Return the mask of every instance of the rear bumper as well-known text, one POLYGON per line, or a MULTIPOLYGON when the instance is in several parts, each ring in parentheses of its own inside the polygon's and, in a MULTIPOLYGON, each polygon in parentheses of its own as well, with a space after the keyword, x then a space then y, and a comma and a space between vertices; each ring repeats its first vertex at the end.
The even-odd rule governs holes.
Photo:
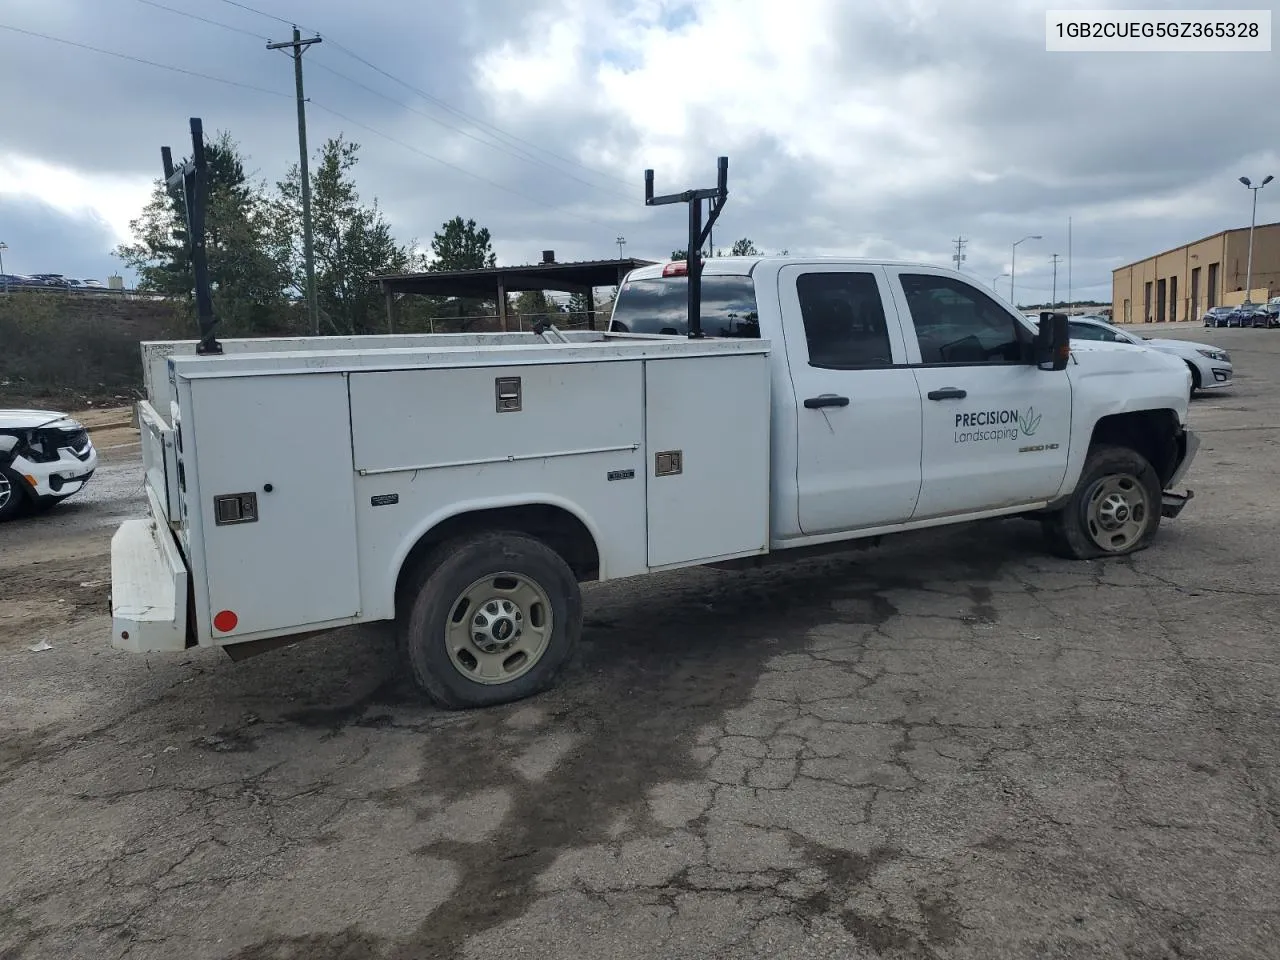
POLYGON ((153 518, 126 520, 111 538, 111 572, 112 646, 129 652, 180 651, 187 648, 188 569, 170 532, 153 518))

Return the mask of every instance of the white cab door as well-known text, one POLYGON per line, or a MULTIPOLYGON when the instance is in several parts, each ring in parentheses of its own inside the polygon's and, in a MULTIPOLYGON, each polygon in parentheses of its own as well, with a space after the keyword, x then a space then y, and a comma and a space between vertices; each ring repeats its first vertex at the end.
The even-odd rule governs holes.
POLYGON ((1066 471, 1071 421, 1071 386, 1066 371, 1043 371, 1032 360, 1033 331, 1019 317, 973 283, 948 271, 925 267, 888 267, 893 297, 897 303, 923 406, 922 482, 914 520, 994 509, 1050 499, 1058 493, 1066 471))
POLYGON ((894 303, 888 295, 888 277, 881 266, 814 264, 787 265, 779 273, 779 296, 791 378, 796 397, 798 518, 802 534, 813 536, 908 521, 915 507, 921 480, 921 400, 894 303))

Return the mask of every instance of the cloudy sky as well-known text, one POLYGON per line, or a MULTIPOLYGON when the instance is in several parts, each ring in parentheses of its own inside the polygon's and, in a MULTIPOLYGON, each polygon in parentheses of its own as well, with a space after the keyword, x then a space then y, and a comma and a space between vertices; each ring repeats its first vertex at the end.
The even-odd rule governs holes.
MULTIPOLYGON (((6 107, 0 129, 0 234, 8 272, 51 272, 102 279, 122 266, 110 254, 147 198, 165 143, 185 154, 191 115, 236 137, 257 175, 273 183, 298 156, 291 62, 264 44, 287 38, 292 22, 325 38, 305 55, 310 144, 341 133, 363 145, 357 180, 365 198, 376 197, 400 239, 427 242, 442 221, 460 213, 491 229, 500 263, 526 263, 553 247, 561 260, 613 256, 623 235, 628 255, 659 259, 683 244, 684 208, 643 206, 643 169, 655 167, 659 193, 714 185, 716 156, 730 157, 730 198, 714 237, 718 247, 744 235, 766 250, 950 261, 954 237, 967 237, 965 270, 987 283, 1010 268, 1010 243, 1029 234, 1043 235, 1018 247, 1018 300, 1050 295, 1053 253, 1060 253, 1059 293, 1067 286, 1068 218, 1073 222, 1071 277, 1075 294, 1109 299, 1111 268, 1223 228, 1248 224, 1250 197, 1236 177, 1280 174, 1280 54, 1090 54, 1045 52, 1046 7, 1131 8, 1134 4, 939 0, 365 0, 0 0, 0 85, 6 107), (191 76, 18 32, 12 27, 206 75, 191 76)), ((1259 194, 1258 222, 1280 221, 1280 180, 1259 194)), ((1152 6, 1212 8, 1200 2, 1152 6)))

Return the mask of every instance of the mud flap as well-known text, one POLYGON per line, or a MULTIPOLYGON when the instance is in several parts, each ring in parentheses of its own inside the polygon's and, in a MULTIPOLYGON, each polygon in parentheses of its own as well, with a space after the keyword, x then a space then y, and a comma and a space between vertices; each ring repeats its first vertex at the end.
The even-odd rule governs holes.
POLYGON ((1187 490, 1185 494, 1176 493, 1169 491, 1165 491, 1162 496, 1161 514, 1163 518, 1173 519, 1179 516, 1185 506, 1194 496, 1193 491, 1187 490))

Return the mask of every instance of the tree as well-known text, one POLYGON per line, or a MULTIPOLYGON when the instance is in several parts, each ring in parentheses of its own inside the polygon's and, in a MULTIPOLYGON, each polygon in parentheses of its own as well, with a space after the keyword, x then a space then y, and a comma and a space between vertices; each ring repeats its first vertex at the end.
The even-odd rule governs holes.
POLYGON ((486 228, 478 228, 474 219, 463 220, 461 215, 443 223, 441 231, 435 233, 431 245, 435 258, 428 269, 434 271, 451 271, 488 268, 496 266, 496 256, 492 250, 490 231, 486 228))
POLYGON ((514 312, 520 317, 522 325, 527 327, 545 320, 550 320, 553 313, 558 312, 558 308, 547 298, 544 290, 522 292, 515 299, 514 312))
MULTIPOLYGON (((284 321, 283 290, 288 281, 271 247, 271 217, 262 184, 251 183, 245 172, 245 161, 230 134, 224 131, 206 143, 207 184, 206 203, 206 251, 215 318, 219 319, 219 332, 236 334, 277 332, 284 321)), ((138 273, 138 288, 188 300, 188 310, 194 307, 194 275, 187 245, 185 215, 182 201, 169 195, 161 181, 157 180, 148 204, 130 224, 134 242, 118 245, 113 254, 138 273)))
POLYGON ((566 305, 567 323, 577 326, 586 326, 588 318, 588 299, 585 293, 576 292, 571 294, 566 305))
MULTIPOLYGON (((750 239, 744 238, 736 241, 732 246, 728 256, 763 256, 764 252, 756 247, 750 239)), ((672 250, 671 260, 687 260, 687 251, 684 249, 672 250)), ((726 255, 722 249, 715 249, 711 255, 715 257, 722 257, 726 255)), ((785 249, 780 255, 786 255, 785 249)))
MULTIPOLYGON (((396 243, 375 199, 369 204, 362 203, 351 172, 358 162, 359 144, 347 141, 341 136, 327 140, 316 152, 317 164, 312 179, 311 211, 317 297, 323 325, 334 333, 359 334, 384 329, 383 297, 370 281, 373 276, 406 272, 412 261, 409 249, 396 243)), ((280 258, 287 264, 290 286, 299 298, 305 297, 305 259, 302 241, 301 179, 297 163, 277 185, 275 209, 275 242, 280 258)))
MULTIPOLYGON (((441 229, 434 234, 431 244, 434 260, 426 267, 430 271, 437 272, 491 268, 496 266, 496 256, 492 249, 491 236, 488 228, 478 227, 474 219, 464 220, 460 215, 442 223, 441 229)), ((489 300, 481 298, 430 298, 429 306, 437 317, 449 320, 453 326, 462 331, 469 330, 483 318, 497 314, 496 297, 489 300)))

